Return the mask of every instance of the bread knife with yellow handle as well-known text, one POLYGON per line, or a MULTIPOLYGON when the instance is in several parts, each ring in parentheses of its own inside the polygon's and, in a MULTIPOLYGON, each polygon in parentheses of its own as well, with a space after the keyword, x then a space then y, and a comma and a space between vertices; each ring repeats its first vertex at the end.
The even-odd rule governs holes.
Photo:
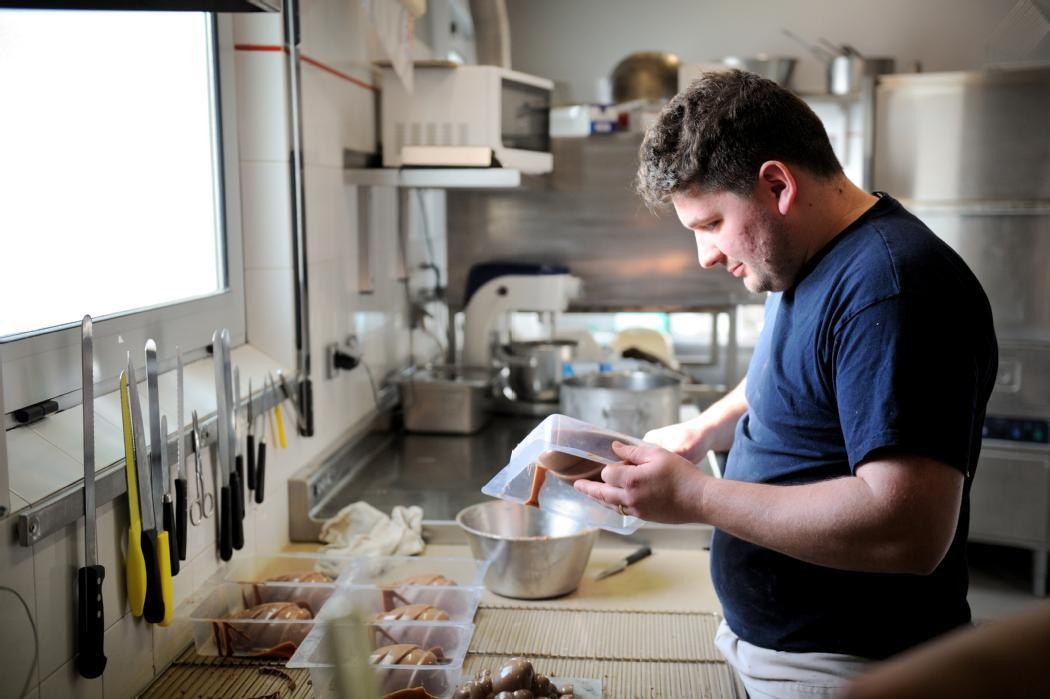
POLYGON ((120 374, 120 395, 125 455, 125 471, 130 522, 128 536, 126 575, 127 596, 130 609, 134 616, 142 616, 146 593, 146 568, 141 545, 142 525, 139 504, 134 441, 129 400, 127 371, 120 374))

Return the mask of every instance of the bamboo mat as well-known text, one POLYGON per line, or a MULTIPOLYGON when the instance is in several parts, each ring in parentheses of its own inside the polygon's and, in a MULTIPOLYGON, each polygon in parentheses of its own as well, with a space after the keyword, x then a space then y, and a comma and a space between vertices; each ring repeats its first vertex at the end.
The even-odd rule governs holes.
POLYGON ((287 669, 280 662, 245 660, 197 655, 193 646, 184 651, 140 696, 145 699, 308 699, 313 696, 308 669, 287 669))

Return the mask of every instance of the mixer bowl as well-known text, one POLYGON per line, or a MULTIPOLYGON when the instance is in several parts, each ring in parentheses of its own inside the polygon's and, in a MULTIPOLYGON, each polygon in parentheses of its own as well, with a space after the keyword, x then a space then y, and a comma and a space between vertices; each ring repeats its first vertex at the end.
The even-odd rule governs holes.
POLYGON ((475 559, 491 561, 484 580, 485 587, 502 596, 521 599, 543 599, 564 595, 577 589, 599 531, 575 520, 538 509, 500 500, 494 500, 465 508, 457 514, 456 521, 466 533, 475 559))

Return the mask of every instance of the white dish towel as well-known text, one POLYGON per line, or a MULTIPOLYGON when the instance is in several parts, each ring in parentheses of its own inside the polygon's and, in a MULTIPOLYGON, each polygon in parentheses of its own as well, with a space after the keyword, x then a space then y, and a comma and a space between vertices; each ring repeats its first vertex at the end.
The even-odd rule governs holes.
POLYGON ((413 555, 423 551, 425 544, 421 534, 423 512, 419 506, 394 506, 390 517, 363 500, 347 505, 334 516, 323 523, 319 539, 326 544, 321 551, 326 555, 337 556, 356 556, 413 555))

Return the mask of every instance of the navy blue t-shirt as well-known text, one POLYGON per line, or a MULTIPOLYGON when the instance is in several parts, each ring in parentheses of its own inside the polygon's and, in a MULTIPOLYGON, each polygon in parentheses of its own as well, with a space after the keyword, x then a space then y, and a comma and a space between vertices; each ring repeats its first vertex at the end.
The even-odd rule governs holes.
POLYGON ((716 531, 712 545, 711 574, 729 626, 746 642, 780 651, 841 653, 881 659, 970 621, 965 545, 969 518, 969 490, 979 453, 985 409, 997 369, 997 349, 989 303, 978 282, 961 258, 891 197, 884 196, 807 263, 792 289, 768 297, 764 327, 747 372, 748 411, 739 419, 724 475, 726 479, 779 485, 802 484, 852 475, 856 467, 882 449, 940 460, 966 474, 961 513, 953 544, 941 564, 930 576, 850 572, 810 564, 716 531))

